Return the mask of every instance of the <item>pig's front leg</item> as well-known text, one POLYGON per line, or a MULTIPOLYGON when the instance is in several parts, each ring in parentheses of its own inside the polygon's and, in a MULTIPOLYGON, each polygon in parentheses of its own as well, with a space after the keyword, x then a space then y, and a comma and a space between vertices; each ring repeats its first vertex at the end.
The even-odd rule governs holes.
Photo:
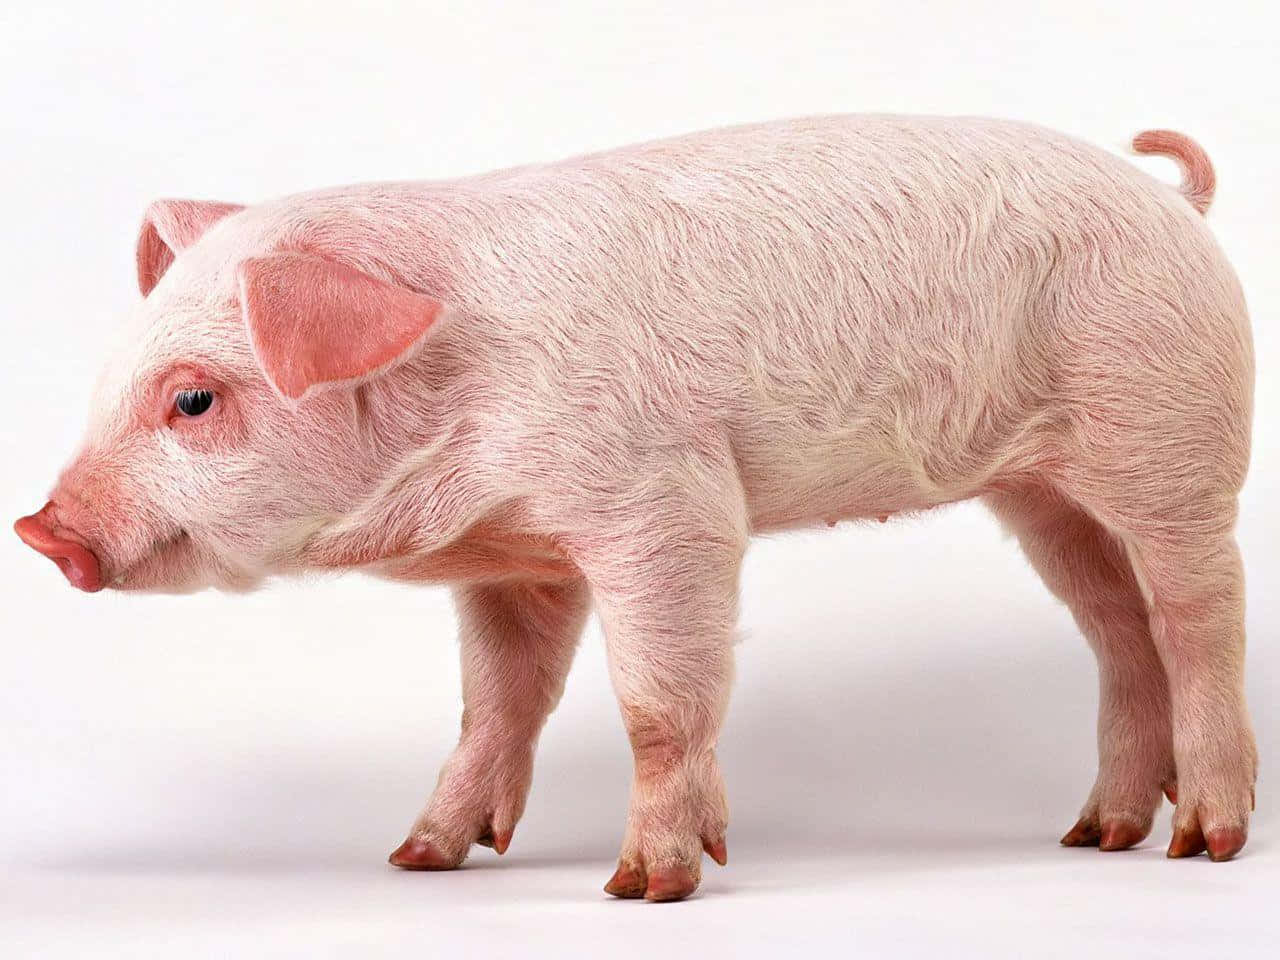
POLYGON ((534 749, 542 726, 559 699, 589 606, 588 591, 583 582, 572 581, 559 584, 505 584, 459 588, 456 593, 460 630, 464 708, 460 741, 441 772, 436 789, 402 845, 390 856, 390 863, 407 869, 450 870, 463 862, 473 842, 491 846, 504 853, 524 807, 531 779, 534 749))
POLYGON ((701 522, 646 521, 647 530, 606 537, 580 561, 595 593, 606 636, 611 675, 635 758, 632 792, 618 868, 604 889, 615 897, 679 900, 694 892, 699 882, 702 851, 724 864, 727 808, 715 751, 720 725, 726 708, 732 669, 731 637, 736 615, 738 573, 747 535, 739 518, 726 516, 723 527, 705 527, 708 512, 724 509, 720 504, 701 512, 701 522))

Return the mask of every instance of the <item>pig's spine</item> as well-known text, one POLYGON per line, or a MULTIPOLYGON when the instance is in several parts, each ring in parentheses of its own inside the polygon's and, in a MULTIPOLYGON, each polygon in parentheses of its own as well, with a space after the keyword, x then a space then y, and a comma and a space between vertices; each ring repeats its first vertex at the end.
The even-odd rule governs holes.
POLYGON ((1182 173, 1180 191, 1199 213, 1204 214, 1212 202, 1216 186, 1216 179, 1213 167, 1206 153, 1194 140, 1176 131, 1158 129, 1140 132, 1132 139, 1132 149, 1138 154, 1153 154, 1171 157, 1178 163, 1182 173))

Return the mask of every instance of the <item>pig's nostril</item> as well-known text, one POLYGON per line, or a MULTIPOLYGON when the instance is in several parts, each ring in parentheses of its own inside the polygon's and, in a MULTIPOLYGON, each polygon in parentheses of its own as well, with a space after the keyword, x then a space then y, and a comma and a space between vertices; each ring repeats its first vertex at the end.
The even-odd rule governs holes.
POLYGON ((14 525, 15 532, 26 544, 55 562, 71 584, 88 592, 98 591, 102 586, 100 565, 96 556, 84 545, 55 532, 47 520, 48 506, 37 513, 20 519, 14 525))

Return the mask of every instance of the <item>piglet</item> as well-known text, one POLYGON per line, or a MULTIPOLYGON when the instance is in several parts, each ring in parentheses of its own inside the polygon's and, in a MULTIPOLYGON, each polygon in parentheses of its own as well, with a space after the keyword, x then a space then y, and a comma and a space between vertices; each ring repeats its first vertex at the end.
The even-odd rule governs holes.
POLYGON ((846 115, 726 129, 450 182, 383 183, 310 192, 253 206, 167 199, 148 208, 136 248, 141 300, 95 396, 87 439, 40 511, 17 522, 17 533, 83 590, 250 589, 275 574, 350 568, 401 581, 451 584, 460 616, 464 706, 460 742, 392 864, 409 869, 453 869, 477 842, 505 852, 525 804, 538 732, 559 698, 589 607, 602 619, 614 685, 634 753, 634 783, 619 863, 605 890, 618 897, 680 900, 698 887, 702 852, 724 864, 727 808, 714 748, 728 698, 740 567, 751 535, 915 511, 976 497, 988 503, 1094 647, 1101 675, 1098 776, 1066 843, 1119 851, 1146 838, 1164 791, 1176 804, 1169 855, 1230 859, 1245 845, 1257 760, 1243 693, 1244 588, 1233 528, 1249 455, 1253 359, 1246 308, 1236 277, 1203 221, 1215 180, 1207 155, 1185 135, 1150 130, 1133 147, 1176 159, 1185 179, 1177 190, 1103 151, 1035 126, 981 119, 846 115))

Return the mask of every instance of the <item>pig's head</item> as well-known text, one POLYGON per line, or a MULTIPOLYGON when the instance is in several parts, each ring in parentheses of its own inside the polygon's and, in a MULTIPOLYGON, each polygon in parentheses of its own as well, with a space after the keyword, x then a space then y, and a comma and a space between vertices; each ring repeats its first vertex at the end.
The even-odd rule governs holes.
POLYGON ((308 246, 303 235, 264 230, 251 209, 194 201, 160 201, 148 209, 137 249, 138 278, 143 295, 122 347, 110 360, 95 392, 87 438, 42 509, 14 526, 24 542, 55 561, 72 584, 88 592, 107 587, 178 592, 208 585, 246 589, 274 571, 298 566, 298 543, 321 518, 346 515, 372 490, 383 467, 369 428, 369 393, 360 389, 412 356, 442 312, 437 301, 308 246))

